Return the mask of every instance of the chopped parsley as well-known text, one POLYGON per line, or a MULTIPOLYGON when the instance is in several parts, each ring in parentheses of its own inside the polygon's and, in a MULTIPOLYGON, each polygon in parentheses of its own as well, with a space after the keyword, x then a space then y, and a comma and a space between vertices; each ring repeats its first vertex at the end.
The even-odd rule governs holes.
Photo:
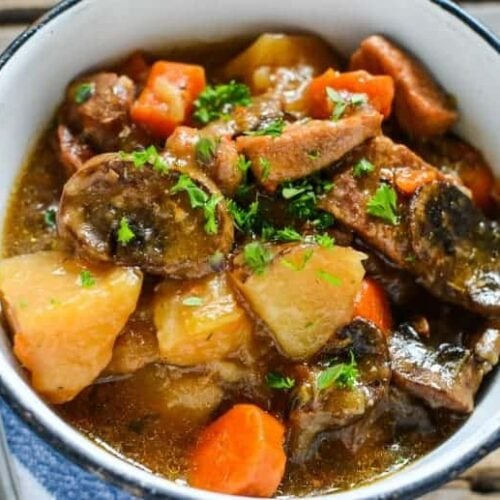
POLYGON ((87 101, 91 98, 95 91, 95 83, 82 83, 76 87, 74 94, 74 100, 76 104, 81 105, 87 101))
POLYGON ((319 391, 330 388, 334 383, 338 388, 345 389, 353 389, 354 386, 359 377, 359 370, 353 353, 350 350, 350 361, 347 363, 338 363, 330 366, 318 374, 316 378, 316 386, 319 391))
POLYGON ((316 274, 317 274, 318 278, 333 286, 340 286, 342 282, 341 279, 322 269, 319 269, 316 274))
POLYGON ((298 232, 292 228, 288 227, 283 227, 285 228, 275 230, 272 235, 270 239, 274 239, 280 241, 292 242, 295 241, 302 241, 303 239, 302 235, 298 232))
POLYGON ((259 210, 259 203, 257 200, 251 203, 247 209, 241 207, 238 203, 233 200, 228 200, 227 204, 230 214, 232 215, 234 224, 239 231, 248 234, 254 232, 259 210))
POLYGON ((57 213, 56 209, 52 208, 48 208, 50 209, 45 210, 43 216, 44 222, 47 226, 51 228, 55 228, 56 226, 56 217, 57 213))
POLYGON ((189 296, 182 300, 182 304, 186 306, 193 307, 197 307, 202 306, 204 302, 202 298, 197 296, 189 296))
POLYGON ((126 245, 136 238, 135 234, 131 228, 128 220, 126 217, 122 217, 120 221, 117 236, 117 240, 121 245, 126 245))
POLYGON ((50 304, 53 306, 57 306, 61 305, 61 301, 58 299, 54 298, 50 298, 50 304))
POLYGON ((326 92, 328 99, 332 102, 334 106, 331 117, 332 121, 337 121, 342 117, 349 106, 358 107, 369 102, 366 94, 339 92, 330 87, 326 87, 326 92))
POLYGON ((294 387, 295 381, 292 377, 287 377, 277 372, 270 372, 266 374, 266 383, 271 389, 282 390, 288 390, 294 387))
POLYGON ((237 106, 248 106, 251 102, 251 95, 249 87, 241 83, 237 83, 234 81, 228 82, 230 83, 211 86, 207 86, 199 95, 194 104, 194 111, 193 115, 196 120, 202 124, 206 124, 216 119, 228 117, 230 112, 237 106))
POLYGON ((217 140, 205 137, 199 139, 195 146, 195 153, 197 161, 203 165, 207 165, 212 161, 215 156, 217 148, 217 140))
POLYGON ((244 260, 246 264, 254 273, 259 275, 263 274, 267 265, 272 261, 273 257, 273 253, 261 243, 257 241, 246 244, 244 248, 244 260))
POLYGON ((284 120, 281 117, 271 121, 263 124, 256 130, 245 132, 245 135, 256 136, 268 136, 277 137, 281 135, 286 124, 284 120))
POLYGON ((237 167, 243 174, 247 174, 247 173, 251 166, 251 161, 246 158, 242 153, 238 157, 237 167))
POLYGON ((89 288, 95 285, 96 281, 94 277, 89 270, 84 270, 80 272, 79 278, 80 286, 84 288, 89 288))
POLYGON ((367 175, 372 172, 374 171, 375 167, 371 162, 364 158, 360 159, 353 168, 353 175, 358 178, 367 175))
POLYGON ((302 255, 302 260, 298 263, 293 262, 287 259, 282 259, 282 264, 291 269, 295 271, 302 271, 313 256, 313 250, 314 249, 310 248, 306 250, 305 250, 303 254, 302 255))
POLYGON ((166 161, 159 153, 153 144, 145 149, 135 151, 131 153, 120 152, 120 158, 124 161, 131 161, 136 169, 141 170, 148 164, 152 166, 155 171, 161 174, 168 173, 169 167, 166 161))
POLYGON ((324 234, 319 234, 314 236, 314 241, 319 245, 324 248, 329 249, 333 248, 333 247, 335 243, 335 239, 326 233, 322 233, 324 234))
POLYGON ((263 181, 266 181, 269 177, 271 170, 271 165, 270 161, 266 158, 262 157, 259 158, 259 163, 261 170, 261 177, 263 181))
POLYGON ((25 299, 21 299, 18 303, 19 308, 24 309, 26 309, 28 306, 28 304, 26 300, 25 299))
POLYGON ((371 199, 367 202, 366 212, 370 215, 377 217, 393 225, 397 225, 399 221, 397 213, 397 196, 395 190, 387 184, 381 184, 371 199))
POLYGON ((217 206, 222 199, 221 196, 214 195, 210 196, 198 186, 195 183, 187 174, 181 174, 176 184, 172 187, 171 192, 173 194, 186 191, 192 208, 199 208, 203 209, 205 220, 204 230, 208 234, 216 234, 218 230, 218 226, 216 210, 217 206))
POLYGON ((306 153, 308 159, 309 159, 312 161, 319 159, 321 156, 321 154, 319 150, 311 150, 306 153))

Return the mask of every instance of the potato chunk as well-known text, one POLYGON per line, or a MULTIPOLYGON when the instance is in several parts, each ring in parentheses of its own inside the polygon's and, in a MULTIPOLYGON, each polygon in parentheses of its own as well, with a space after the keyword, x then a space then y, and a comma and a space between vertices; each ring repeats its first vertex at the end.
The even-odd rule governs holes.
POLYGON ((63 403, 72 399, 95 379, 110 361, 114 342, 135 307, 141 290, 142 274, 137 270, 109 265, 94 266, 74 259, 65 254, 53 251, 30 254, 6 259, 0 262, 0 294, 5 314, 14 334, 14 352, 25 367, 31 372, 33 387, 53 403, 63 403))
POLYGON ((246 313, 238 304, 224 274, 218 274, 207 278, 181 283, 173 281, 165 281, 159 287, 155 298, 154 319, 157 329, 161 357, 169 363, 184 366, 195 365, 221 359, 245 346, 252 331, 252 324, 246 313))
POLYGON ((307 359, 319 351, 334 332, 351 320, 353 312, 355 298, 359 291, 364 274, 362 263, 365 255, 350 248, 342 247, 325 248, 314 245, 302 244, 268 246, 274 255, 273 260, 262 273, 253 273, 245 266, 243 254, 235 258, 235 269, 231 275, 234 282, 256 315, 266 324, 280 351, 290 359, 307 359))

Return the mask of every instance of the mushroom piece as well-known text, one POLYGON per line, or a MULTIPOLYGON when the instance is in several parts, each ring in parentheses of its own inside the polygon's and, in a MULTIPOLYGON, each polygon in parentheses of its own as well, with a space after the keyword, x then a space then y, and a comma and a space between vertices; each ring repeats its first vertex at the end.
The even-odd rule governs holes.
POLYGON ((93 261, 111 261, 123 265, 137 266, 149 273, 180 279, 201 277, 212 272, 214 257, 221 258, 230 251, 233 241, 233 225, 220 192, 214 183, 200 171, 189 168, 167 167, 159 169, 146 164, 138 168, 122 154, 105 154, 93 158, 66 183, 63 191, 58 218, 58 229, 61 236, 73 243, 78 253, 93 261))
POLYGON ((388 352, 384 335, 376 326, 358 318, 338 332, 333 341, 323 352, 317 365, 303 366, 298 367, 300 379, 292 396, 292 406, 289 418, 290 430, 289 443, 291 461, 300 463, 310 458, 321 442, 319 438, 327 432, 339 437, 336 432, 369 417, 388 392, 391 372, 388 352))

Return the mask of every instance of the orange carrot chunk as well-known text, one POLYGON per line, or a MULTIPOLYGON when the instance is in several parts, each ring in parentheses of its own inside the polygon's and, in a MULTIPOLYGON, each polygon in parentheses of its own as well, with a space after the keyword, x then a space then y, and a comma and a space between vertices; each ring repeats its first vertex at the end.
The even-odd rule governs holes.
POLYGON ((379 327, 384 334, 388 334, 392 327, 392 316, 389 302, 384 290, 378 282, 371 278, 367 277, 363 279, 361 290, 357 297, 353 317, 360 317, 369 320, 379 327))
POLYGON ((286 461, 284 449, 284 426, 274 417, 252 404, 240 404, 235 406, 222 416, 203 430, 191 457, 188 479, 189 485, 210 491, 238 495, 270 497, 276 492, 284 473, 286 461))
POLYGON ((370 103, 373 107, 387 118, 390 114, 394 95, 394 83, 391 77, 384 75, 374 76, 364 70, 340 73, 330 68, 323 74, 313 79, 309 86, 308 93, 311 116, 315 118, 324 119, 328 118, 332 112, 333 103, 328 99, 325 88, 329 87, 337 91, 342 90, 354 93, 363 93, 367 95, 370 103))
POLYGON ((412 195, 419 187, 432 182, 440 177, 438 171, 429 168, 415 169, 407 167, 401 167, 396 169, 395 176, 395 182, 397 190, 402 194, 408 196, 412 195))
POLYGON ((162 61, 158 61, 153 65, 144 89, 132 106, 131 113, 131 119, 159 138, 164 139, 180 124, 187 122, 191 114, 194 101, 205 86, 205 72, 202 66, 162 61))

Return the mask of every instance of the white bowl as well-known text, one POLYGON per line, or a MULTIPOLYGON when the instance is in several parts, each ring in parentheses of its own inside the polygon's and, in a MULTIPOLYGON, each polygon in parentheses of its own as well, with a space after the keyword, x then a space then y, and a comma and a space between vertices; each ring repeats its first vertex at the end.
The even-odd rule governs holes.
MULTIPOLYGON (((423 61, 446 89, 458 98, 461 119, 456 128, 459 133, 481 149, 500 175, 500 147, 497 138, 500 128, 500 43, 493 35, 448 0, 209 0, 67 0, 62 2, 16 40, 0 58, 0 149, 2 161, 0 172, 0 213, 4 214, 9 194, 21 165, 62 98, 65 86, 75 75, 95 65, 101 65, 137 48, 156 49, 182 44, 217 40, 269 31, 304 31, 318 33, 343 53, 349 54, 361 39, 373 33, 386 34, 412 51, 423 61)), ((31 389, 12 354, 7 336, 0 331, 0 387, 3 394, 20 416, 45 439, 81 465, 139 495, 150 494, 180 498, 215 499, 223 496, 182 486, 149 473, 121 459, 91 442, 64 422, 31 389)), ((494 372, 479 396, 476 409, 464 425, 447 441, 431 453, 394 475, 353 491, 326 496, 337 499, 384 498, 422 494, 448 480, 495 448, 500 442, 500 377, 494 372)))

